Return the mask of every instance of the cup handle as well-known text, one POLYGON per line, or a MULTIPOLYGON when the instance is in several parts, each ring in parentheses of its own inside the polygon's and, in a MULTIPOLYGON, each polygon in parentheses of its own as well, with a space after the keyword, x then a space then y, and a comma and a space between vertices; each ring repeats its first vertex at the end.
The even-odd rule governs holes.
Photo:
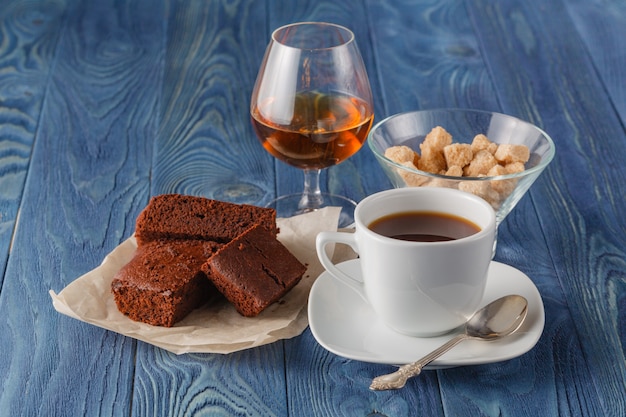
POLYGON ((349 275, 338 268, 328 257, 326 251, 326 246, 331 243, 345 244, 351 247, 354 251, 358 253, 358 249, 354 233, 334 232, 320 232, 316 238, 316 250, 320 261, 323 266, 332 276, 348 286, 363 298, 368 303, 363 282, 349 275))

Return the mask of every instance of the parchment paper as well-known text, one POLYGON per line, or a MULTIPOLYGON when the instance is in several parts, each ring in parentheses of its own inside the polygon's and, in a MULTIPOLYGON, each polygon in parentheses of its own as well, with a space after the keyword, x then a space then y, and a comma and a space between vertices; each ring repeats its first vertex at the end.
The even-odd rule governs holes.
POLYGON ((272 305, 255 318, 246 318, 237 313, 233 306, 224 299, 214 300, 190 313, 187 317, 170 328, 154 326, 130 320, 118 311, 110 287, 114 275, 132 258, 137 245, 134 236, 127 239, 106 256, 101 265, 72 282, 58 294, 50 290, 54 308, 60 313, 77 319, 160 347, 177 354, 192 352, 201 353, 229 353, 297 336, 308 326, 307 302, 310 289, 316 278, 324 271, 319 263, 315 248, 315 239, 318 232, 337 230, 340 208, 330 207, 318 211, 284 219, 276 219, 280 232, 277 238, 308 268, 300 283, 296 286, 278 302, 272 305))

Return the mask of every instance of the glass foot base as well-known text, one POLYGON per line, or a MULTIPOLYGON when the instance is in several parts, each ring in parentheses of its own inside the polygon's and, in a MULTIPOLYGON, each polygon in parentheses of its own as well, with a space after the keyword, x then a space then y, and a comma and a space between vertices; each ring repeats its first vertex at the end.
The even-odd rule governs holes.
POLYGON ((322 201, 321 205, 313 207, 301 207, 302 194, 292 194, 279 197, 265 206, 273 208, 277 211, 277 217, 285 218, 314 211, 326 207, 341 207, 338 228, 344 228, 352 226, 354 222, 354 210, 357 203, 349 198, 337 195, 325 193, 321 193, 322 201))

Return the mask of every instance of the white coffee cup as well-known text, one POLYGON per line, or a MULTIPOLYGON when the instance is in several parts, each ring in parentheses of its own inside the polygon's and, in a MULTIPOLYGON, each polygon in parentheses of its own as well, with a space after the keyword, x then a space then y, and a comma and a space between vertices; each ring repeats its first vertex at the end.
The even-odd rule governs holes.
POLYGON ((491 206, 479 197, 454 189, 427 187, 418 187, 387 190, 371 195, 360 202, 355 209, 355 233, 341 232, 322 232, 317 236, 316 247, 320 262, 333 277, 348 285, 363 297, 371 306, 383 323, 400 333, 421 337, 436 336, 452 330, 465 323, 477 310, 483 296, 496 233, 495 214, 491 206), (454 240, 434 242, 408 241, 384 236, 369 229, 371 223, 386 216, 409 212, 432 212, 459 217, 476 225, 480 230, 474 234, 454 240), (336 267, 330 260, 326 251, 327 244, 347 244, 360 255, 361 278, 350 276, 336 267))

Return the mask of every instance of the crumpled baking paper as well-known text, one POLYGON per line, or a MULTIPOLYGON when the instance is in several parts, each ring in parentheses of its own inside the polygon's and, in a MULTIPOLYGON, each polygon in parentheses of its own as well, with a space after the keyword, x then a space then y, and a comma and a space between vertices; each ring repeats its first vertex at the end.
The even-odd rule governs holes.
POLYGON ((230 303, 223 299, 215 300, 193 311, 185 318, 170 328, 154 326, 133 321, 119 312, 110 289, 113 277, 133 256, 137 245, 134 236, 127 239, 106 256, 101 265, 72 282, 58 294, 50 290, 54 308, 60 313, 74 318, 157 346, 176 354, 191 353, 230 353, 297 336, 308 326, 307 309, 308 295, 313 282, 324 270, 318 260, 315 247, 315 238, 319 232, 337 230, 340 208, 329 207, 317 211, 285 219, 281 218, 276 220, 280 231, 278 238, 307 268, 302 280, 278 302, 270 306, 257 317, 247 318, 240 315, 230 303))

